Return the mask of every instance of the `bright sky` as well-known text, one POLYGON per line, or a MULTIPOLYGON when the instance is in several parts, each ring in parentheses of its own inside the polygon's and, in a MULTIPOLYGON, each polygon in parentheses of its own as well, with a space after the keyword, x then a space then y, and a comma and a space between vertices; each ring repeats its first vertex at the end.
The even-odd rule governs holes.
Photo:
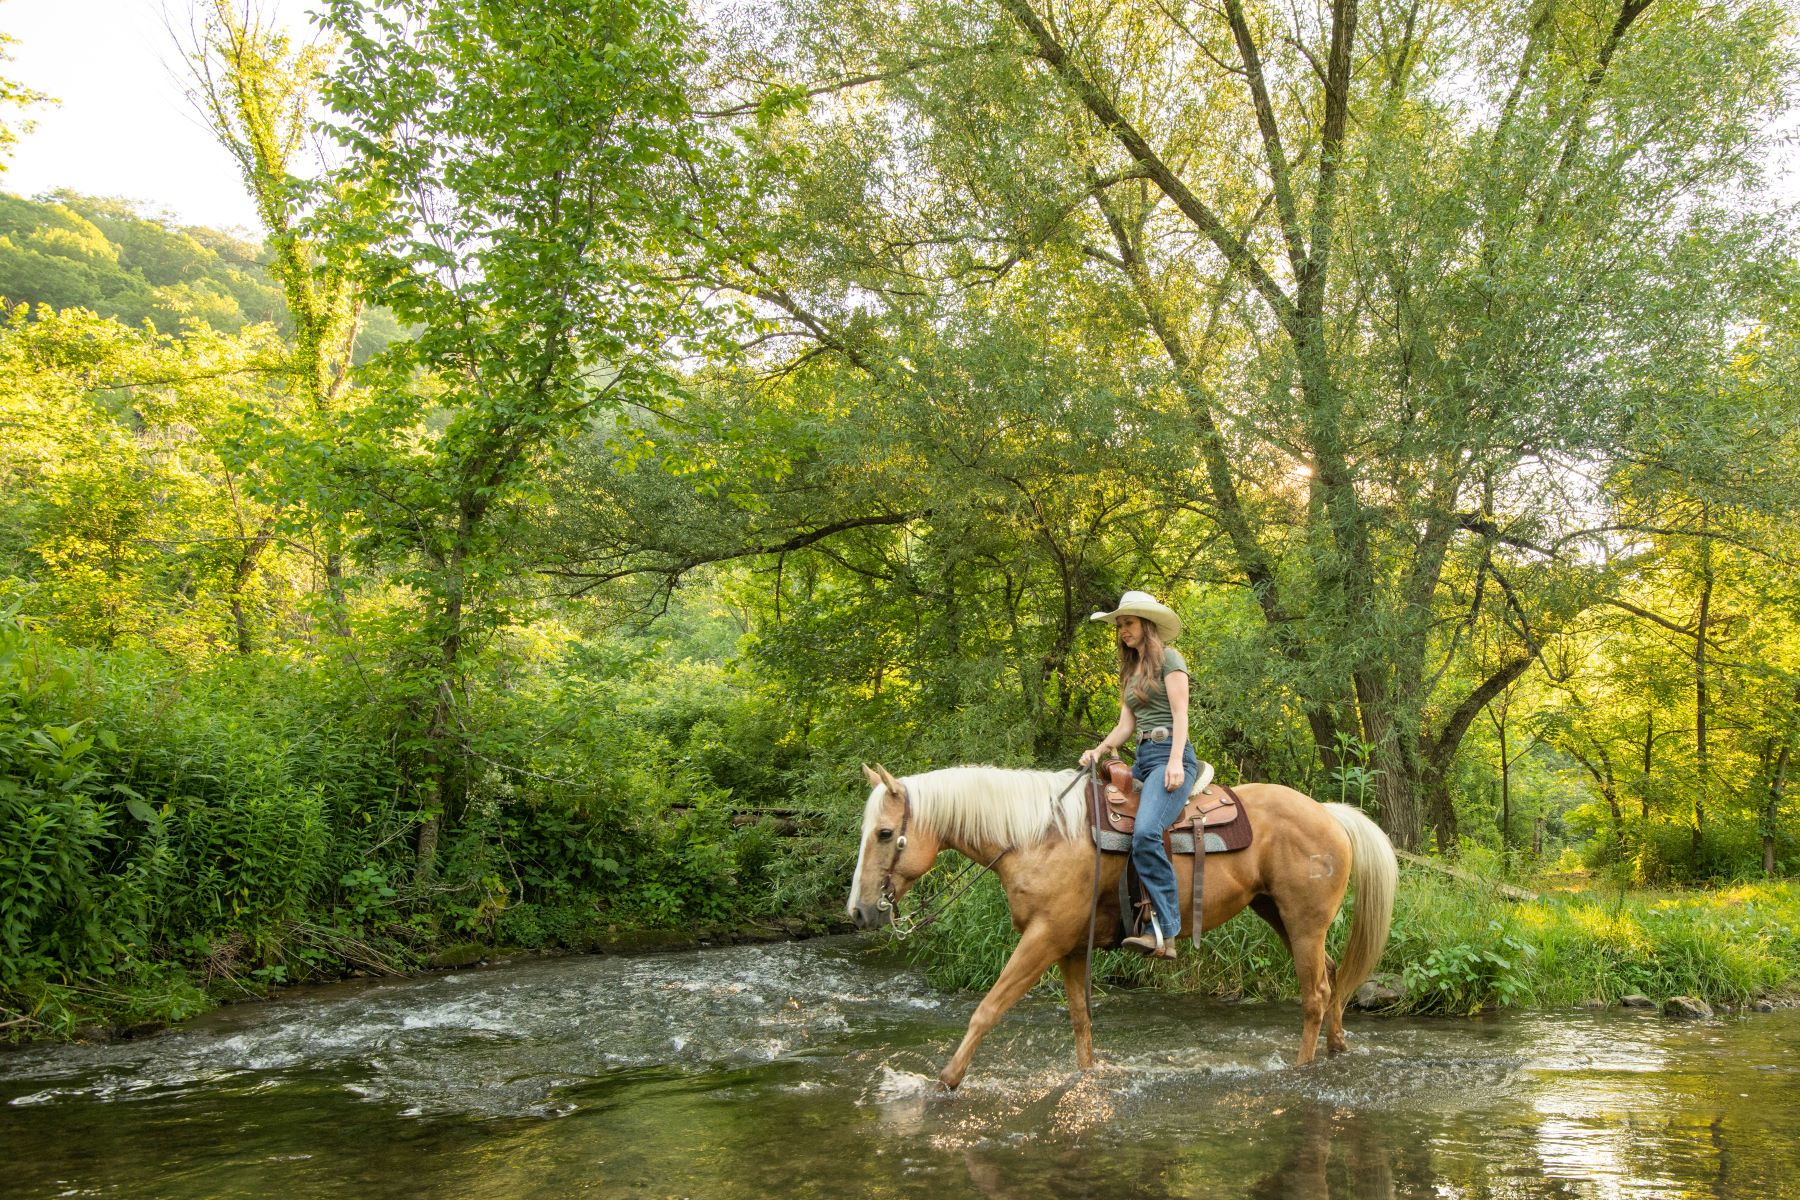
MULTIPOLYGON (((233 160, 216 143, 185 96, 185 67, 170 25, 187 35, 192 0, 0 0, 0 32, 17 39, 3 73, 21 84, 59 99, 60 104, 39 106, 29 114, 37 129, 21 137, 0 184, 0 190, 31 196, 63 187, 98 196, 123 196, 175 214, 185 224, 261 230, 233 160)), ((300 34, 309 28, 306 10, 321 6, 317 0, 263 0, 262 10, 300 34)))
MULTIPOLYGON (((260 229, 232 160, 213 140, 185 96, 185 68, 170 25, 186 32, 193 0, 0 0, 0 32, 18 39, 3 73, 24 85, 58 98, 62 103, 35 109, 36 130, 21 137, 0 189, 28 196, 66 187, 86 194, 125 197, 174 214, 185 224, 260 229)), ((1799 110, 1780 123, 1790 142, 1778 152, 1777 191, 1789 200, 1800 200, 1799 110)), ((321 0, 261 0, 262 11, 302 36, 310 37, 307 13, 321 0)))

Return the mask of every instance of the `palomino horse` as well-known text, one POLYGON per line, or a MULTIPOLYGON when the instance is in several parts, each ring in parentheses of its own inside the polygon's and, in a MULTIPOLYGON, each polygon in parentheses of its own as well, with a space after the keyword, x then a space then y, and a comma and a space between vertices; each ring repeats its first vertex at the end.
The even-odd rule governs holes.
MULTIPOLYGON (((946 1090, 958 1087, 982 1038, 1055 962, 1061 966, 1080 1069, 1093 1065, 1092 1026, 1086 1002, 1086 946, 1095 890, 1094 850, 1080 774, 961 766, 897 779, 881 767, 863 767, 871 785, 848 909, 860 929, 889 924, 906 892, 947 847, 995 870, 1005 888, 1019 941, 996 982, 977 1007, 959 1047, 938 1078, 946 1090)), ((1387 941, 1397 878, 1396 858, 1385 834, 1355 807, 1321 803, 1284 786, 1252 783, 1237 788, 1255 833, 1250 848, 1210 857, 1203 878, 1204 929, 1212 929, 1248 908, 1270 923, 1288 947, 1296 966, 1303 1017, 1298 1064, 1311 1063, 1322 1023, 1332 1054, 1346 1049, 1341 1018, 1347 999, 1372 971, 1387 941), (1341 965, 1326 955, 1326 933, 1352 881, 1356 888, 1355 913, 1341 965)), ((1118 919, 1117 883, 1126 855, 1104 855, 1098 889, 1100 930, 1111 930, 1118 919)), ((1174 856, 1184 929, 1191 929, 1191 858, 1174 856)))

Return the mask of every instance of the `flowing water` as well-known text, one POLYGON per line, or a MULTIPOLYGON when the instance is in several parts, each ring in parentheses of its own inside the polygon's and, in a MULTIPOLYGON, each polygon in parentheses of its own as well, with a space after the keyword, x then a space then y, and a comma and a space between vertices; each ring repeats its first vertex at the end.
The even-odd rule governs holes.
POLYGON ((32 1048, 0 1055, 0 1195, 174 1197, 703 1197, 994 1197, 1547 1198, 1800 1197, 1800 1011, 1679 1024, 1648 1013, 1552 1013, 1474 1020, 1350 1019, 1351 1053, 1306 1069, 1290 1068, 1299 1019, 1294 1005, 1233 1005, 1135 991, 1096 998, 1099 1070, 1074 1072, 1071 1035, 1058 995, 1036 992, 989 1037, 957 1097, 937 1099, 932 1078, 961 1034, 975 997, 932 991, 910 967, 851 938, 645 956, 572 958, 400 981, 337 986, 225 1010, 161 1036, 107 1045, 32 1048))

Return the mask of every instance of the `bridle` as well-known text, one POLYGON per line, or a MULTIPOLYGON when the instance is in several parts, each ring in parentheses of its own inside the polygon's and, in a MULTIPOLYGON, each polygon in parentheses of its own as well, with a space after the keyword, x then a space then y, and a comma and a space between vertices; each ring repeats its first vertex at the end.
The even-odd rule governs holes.
POLYGON ((900 914, 894 884, 894 877, 907 844, 907 833, 911 819, 911 800, 902 786, 899 791, 903 807, 900 825, 895 835, 892 855, 882 875, 878 911, 892 913, 889 927, 897 938, 903 940, 937 922, 981 875, 989 871, 1011 851, 1010 847, 1003 849, 986 864, 969 862, 952 876, 945 889, 924 904, 909 917, 900 914))
POLYGON ((907 833, 911 818, 910 797, 903 787, 899 790, 903 806, 901 822, 895 837, 891 858, 882 875, 880 897, 877 907, 879 911, 894 913, 894 925, 899 923, 898 903, 893 884, 893 878, 907 844, 907 833))

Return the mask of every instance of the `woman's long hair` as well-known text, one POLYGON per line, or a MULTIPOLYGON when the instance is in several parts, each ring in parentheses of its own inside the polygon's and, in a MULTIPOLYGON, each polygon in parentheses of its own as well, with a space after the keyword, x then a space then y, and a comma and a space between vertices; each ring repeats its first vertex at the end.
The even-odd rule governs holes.
POLYGON ((1159 627, 1148 619, 1138 618, 1143 635, 1140 639, 1140 651, 1127 647, 1121 639, 1117 645, 1121 678, 1126 690, 1140 706, 1152 695, 1164 693, 1167 689, 1162 679, 1164 646, 1159 627))

